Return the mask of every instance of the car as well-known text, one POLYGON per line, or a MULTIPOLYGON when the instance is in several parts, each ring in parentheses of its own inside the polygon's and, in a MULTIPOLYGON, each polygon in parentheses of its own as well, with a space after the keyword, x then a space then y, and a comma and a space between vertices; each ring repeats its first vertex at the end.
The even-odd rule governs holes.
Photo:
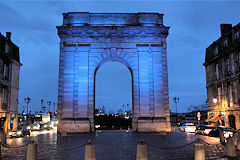
POLYGON ((183 123, 179 128, 180 131, 187 132, 195 132, 196 128, 197 127, 193 124, 195 123, 183 123))
POLYGON ((96 129, 100 128, 100 125, 95 125, 95 127, 96 129))
POLYGON ((226 139, 230 136, 232 137, 236 132, 233 128, 222 126, 220 126, 216 128, 211 131, 210 131, 209 135, 213 137, 220 137, 221 139, 220 134, 221 132, 222 134, 224 139, 223 142, 226 142, 226 139))
POLYGON ((210 132, 214 129, 215 129, 215 127, 208 125, 201 125, 197 127, 195 133, 198 134, 209 135, 210 132))
POLYGON ((55 127, 56 126, 58 125, 58 119, 52 119, 51 121, 55 127))
POLYGON ((21 127, 23 128, 17 128, 14 130, 10 132, 9 131, 9 136, 12 137, 19 137, 30 136, 30 130, 29 130, 25 127, 21 127))
POLYGON ((47 130, 53 129, 54 125, 54 123, 52 122, 46 122, 48 123, 44 124, 43 128, 44 126, 44 129, 48 129, 47 130))
POLYGON ((32 123, 30 126, 30 130, 33 131, 37 131, 41 130, 40 124, 36 123, 32 123))

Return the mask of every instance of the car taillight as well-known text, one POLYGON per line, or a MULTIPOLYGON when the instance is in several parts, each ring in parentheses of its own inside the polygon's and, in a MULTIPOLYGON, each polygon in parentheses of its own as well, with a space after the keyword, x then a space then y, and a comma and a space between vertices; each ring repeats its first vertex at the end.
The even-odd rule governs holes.
POLYGON ((223 131, 223 134, 226 134, 226 131, 223 131))

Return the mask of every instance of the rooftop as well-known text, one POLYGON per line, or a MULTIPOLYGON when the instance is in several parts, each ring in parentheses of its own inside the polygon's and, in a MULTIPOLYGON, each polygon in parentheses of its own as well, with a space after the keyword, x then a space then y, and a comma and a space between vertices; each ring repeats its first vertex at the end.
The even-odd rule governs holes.
POLYGON ((99 13, 79 12, 70 12, 66 13, 63 13, 63 26, 84 26, 88 25, 93 26, 134 26, 138 25, 145 26, 162 26, 163 24, 163 14, 155 13, 127 13, 99 13))

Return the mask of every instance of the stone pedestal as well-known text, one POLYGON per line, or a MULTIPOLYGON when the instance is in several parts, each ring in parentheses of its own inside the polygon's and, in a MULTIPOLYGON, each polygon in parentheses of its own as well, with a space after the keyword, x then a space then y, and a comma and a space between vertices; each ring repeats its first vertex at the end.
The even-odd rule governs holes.
POLYGON ((71 120, 61 120, 61 123, 58 123, 58 132, 60 133, 64 131, 68 133, 75 133, 88 132, 92 131, 89 129, 91 129, 89 120, 73 120, 69 119, 71 120))
POLYGON ((162 117, 153 117, 155 118, 141 117, 143 118, 139 118, 138 123, 138 132, 159 132, 163 131, 170 132, 168 131, 172 129, 170 128, 169 130, 168 125, 168 124, 166 120, 166 118, 162 117))

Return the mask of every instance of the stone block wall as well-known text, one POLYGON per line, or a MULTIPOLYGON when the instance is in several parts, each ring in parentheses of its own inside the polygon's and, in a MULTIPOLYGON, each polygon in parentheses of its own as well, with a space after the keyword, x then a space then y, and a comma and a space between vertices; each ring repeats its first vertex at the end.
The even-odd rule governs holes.
POLYGON ((122 63, 128 68, 132 75, 133 95, 133 131, 147 132, 164 131, 170 131, 169 105, 168 96, 168 78, 167 63, 166 40, 169 28, 162 25, 162 15, 154 13, 122 14, 117 14, 73 13, 66 13, 64 16, 64 24, 58 27, 58 34, 60 38, 60 54, 58 100, 59 126, 58 131, 77 132, 85 132, 94 131, 94 118, 95 76, 97 69, 107 62, 112 61, 116 61, 122 63))

